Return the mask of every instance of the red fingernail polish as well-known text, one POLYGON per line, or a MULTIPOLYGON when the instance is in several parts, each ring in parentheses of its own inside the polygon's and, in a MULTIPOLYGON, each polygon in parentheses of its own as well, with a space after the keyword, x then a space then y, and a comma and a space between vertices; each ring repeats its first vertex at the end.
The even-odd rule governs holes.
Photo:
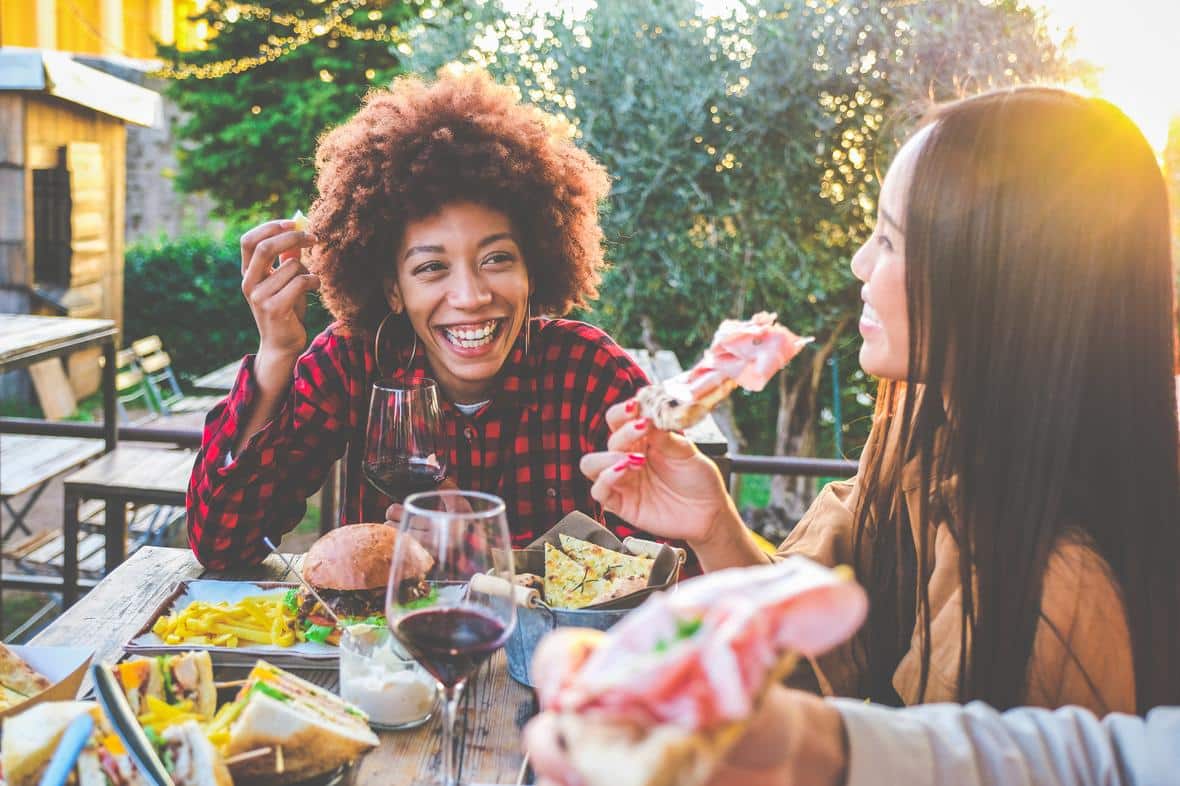
POLYGON ((614 471, 619 473, 623 472, 629 468, 630 464, 629 460, 624 460, 613 467, 614 471))
POLYGON ((634 425, 635 430, 643 431, 648 425, 648 419, 644 418, 637 421, 634 425))
POLYGON ((626 413, 634 413, 638 405, 637 401, 633 399, 626 403, 625 408, 626 413))
POLYGON ((632 453, 628 455, 628 462, 635 467, 640 467, 644 465, 646 461, 646 457, 641 454, 632 453))

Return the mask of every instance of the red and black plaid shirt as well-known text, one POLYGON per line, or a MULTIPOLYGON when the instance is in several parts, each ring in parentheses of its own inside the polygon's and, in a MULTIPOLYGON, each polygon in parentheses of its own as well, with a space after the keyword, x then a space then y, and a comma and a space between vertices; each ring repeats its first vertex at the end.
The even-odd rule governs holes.
MULTIPOLYGON (((275 417, 251 437, 240 453, 225 464, 258 394, 250 356, 245 358, 231 394, 209 413, 187 496, 189 543, 200 562, 213 569, 260 562, 268 553, 262 535, 275 542, 303 518, 307 498, 321 486, 334 461, 347 454, 342 522, 381 521, 391 500, 364 482, 361 464, 371 385, 376 378, 372 334, 349 335, 330 325, 298 360, 290 392, 275 417)), ((442 406, 452 448, 448 474, 461 488, 494 493, 505 500, 514 546, 525 546, 575 508, 602 519, 602 511, 590 495, 590 484, 577 467, 583 453, 604 449, 609 435, 604 413, 614 403, 628 399, 649 381, 635 362, 600 329, 576 321, 534 319, 527 354, 522 335, 506 361, 491 402, 469 417, 444 400, 442 406)), ((396 383, 431 375, 424 353, 419 350, 411 367, 401 367, 391 376, 396 383)), ((636 532, 612 519, 612 528, 620 538, 636 532)), ((382 357, 397 357, 397 347, 383 347, 382 357)))

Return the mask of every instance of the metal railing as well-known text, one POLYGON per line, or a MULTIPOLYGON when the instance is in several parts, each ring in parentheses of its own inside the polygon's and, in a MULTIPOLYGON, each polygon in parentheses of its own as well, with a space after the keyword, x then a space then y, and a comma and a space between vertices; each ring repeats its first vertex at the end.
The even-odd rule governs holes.
POLYGON ((751 474, 817 477, 834 477, 847 478, 856 474, 858 465, 856 461, 846 460, 788 456, 775 456, 732 454, 726 457, 729 463, 729 471, 734 474, 751 474))
MULTIPOLYGON (((0 433, 87 438, 101 439, 105 434, 102 423, 91 423, 67 421, 49 421, 38 419, 7 417, 0 417, 0 433)), ((117 429, 119 440, 173 444, 183 447, 200 447, 203 431, 192 428, 165 428, 146 426, 128 426, 120 424, 117 429)))

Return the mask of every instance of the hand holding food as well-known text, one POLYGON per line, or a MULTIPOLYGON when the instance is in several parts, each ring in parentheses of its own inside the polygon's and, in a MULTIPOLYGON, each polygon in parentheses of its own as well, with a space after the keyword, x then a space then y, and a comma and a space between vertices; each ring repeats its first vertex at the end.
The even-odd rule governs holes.
POLYGON ((637 396, 643 416, 650 419, 657 428, 668 430, 687 429, 702 419, 718 404, 738 387, 753 391, 761 391, 771 377, 787 364, 812 338, 800 338, 783 326, 776 324, 777 314, 760 311, 747 321, 725 320, 716 333, 711 345, 697 365, 675 377, 642 389, 637 396))
POLYGON ((655 595, 605 635, 564 632, 565 639, 547 640, 538 651, 532 670, 544 715, 539 722, 576 744, 567 745, 568 764, 586 786, 648 786, 659 783, 702 784, 746 731, 767 690, 785 676, 797 655, 817 655, 850 636, 862 623, 868 602, 862 588, 842 575, 797 556, 779 563, 754 569, 720 571, 682 583, 678 592, 655 595))
POLYGON ((718 518, 727 512, 737 516, 716 464, 679 433, 654 428, 648 419, 640 416, 638 400, 633 399, 613 406, 606 413, 607 422, 612 432, 605 451, 585 454, 579 468, 592 481, 591 494, 606 509, 646 532, 666 538, 683 540, 694 546, 712 535, 718 518))
POLYGON ((309 248, 317 242, 316 236, 307 229, 306 220, 300 212, 293 219, 268 221, 250 230, 241 237, 242 291, 249 304, 259 330, 260 340, 260 354, 294 358, 306 348, 307 335, 303 320, 306 309, 306 294, 320 287, 318 277, 308 272, 301 261, 301 249, 309 248))

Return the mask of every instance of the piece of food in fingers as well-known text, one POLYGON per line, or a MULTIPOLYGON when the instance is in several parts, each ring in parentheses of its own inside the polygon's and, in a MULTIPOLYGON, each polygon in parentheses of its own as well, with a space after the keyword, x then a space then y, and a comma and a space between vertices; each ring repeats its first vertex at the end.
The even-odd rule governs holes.
POLYGON ((294 223, 294 229, 297 231, 307 231, 309 224, 307 217, 303 214, 301 210, 297 210, 291 219, 294 223))
POLYGON ((718 329, 708 350, 694 367, 670 379, 641 389, 637 395, 641 415, 663 430, 684 430, 696 424, 738 387, 757 392, 807 344, 815 339, 808 337, 800 337, 776 322, 777 314, 760 311, 747 321, 725 320, 718 329))
POLYGON ((694 786, 704 782, 743 733, 767 689, 787 676, 798 655, 815 656, 850 637, 867 613, 867 596, 845 570, 831 570, 797 555, 774 565, 720 571, 680 583, 677 593, 658 593, 621 621, 576 665, 562 672, 539 656, 537 691, 543 709, 555 712, 560 732, 569 741, 569 760, 587 786, 660 786, 673 783, 694 786))

